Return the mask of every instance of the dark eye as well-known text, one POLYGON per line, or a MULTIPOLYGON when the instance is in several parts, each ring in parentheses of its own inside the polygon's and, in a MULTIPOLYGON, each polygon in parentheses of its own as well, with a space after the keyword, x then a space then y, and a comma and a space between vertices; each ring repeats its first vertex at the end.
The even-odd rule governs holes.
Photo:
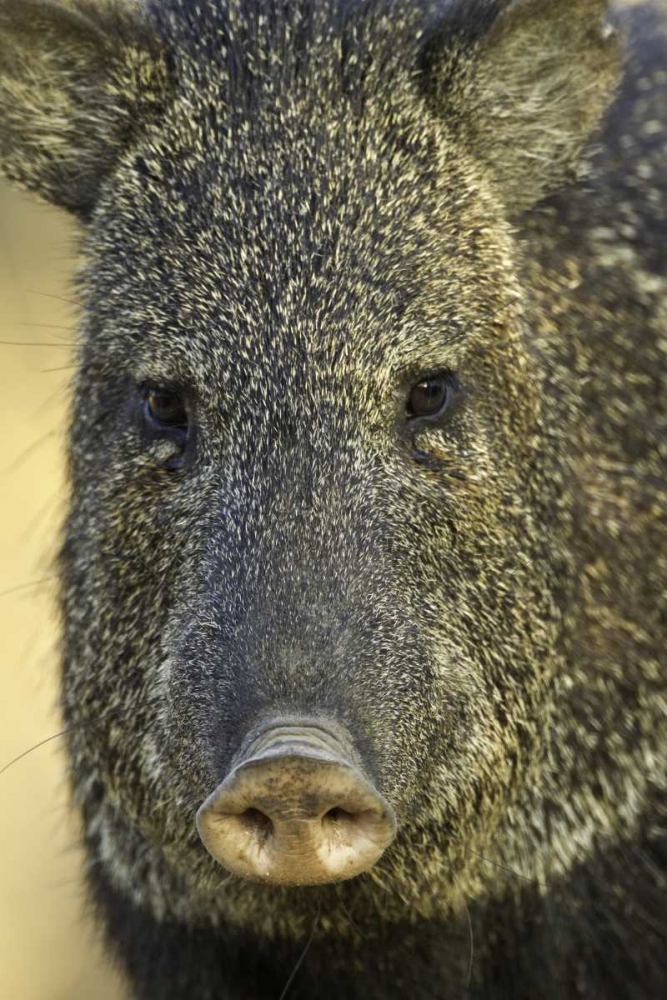
POLYGON ((145 398, 145 411, 150 422, 158 428, 179 429, 185 429, 188 425, 188 414, 184 399, 177 391, 164 389, 148 389, 145 398))
POLYGON ((406 410, 409 419, 440 417, 447 410, 453 394, 452 376, 445 372, 432 375, 413 385, 409 393, 406 410))

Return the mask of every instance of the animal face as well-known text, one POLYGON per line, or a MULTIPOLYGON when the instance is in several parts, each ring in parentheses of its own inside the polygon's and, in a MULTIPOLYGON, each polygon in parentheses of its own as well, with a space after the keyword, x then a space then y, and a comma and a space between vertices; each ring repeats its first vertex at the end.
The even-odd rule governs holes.
MULTIPOLYGON (((215 912, 282 930, 312 911, 315 897, 293 888, 273 892, 233 880, 205 852, 193 823, 197 810, 234 763, 248 735, 268 719, 305 717, 343 728, 355 747, 363 772, 396 813, 399 832, 379 866, 397 888, 397 913, 407 898, 424 915, 451 905, 460 886, 481 877, 466 848, 485 845, 544 752, 552 683, 559 663, 561 610, 567 597, 569 509, 563 461, 554 431, 567 402, 551 399, 540 368, 509 216, 552 184, 586 138, 591 124, 563 101, 561 114, 577 121, 567 143, 557 131, 548 167, 495 153, 490 107, 505 108, 509 142, 518 146, 537 131, 499 92, 498 67, 532 42, 539 2, 502 11, 481 5, 471 17, 456 9, 429 28, 413 10, 390 21, 383 6, 261 13, 242 3, 208 7, 205 20, 191 4, 173 3, 147 23, 116 14, 113 49, 85 6, 66 30, 81 40, 76 73, 89 74, 88 49, 98 44, 111 67, 86 118, 95 140, 79 161, 99 164, 82 182, 78 201, 70 159, 56 172, 57 147, 35 167, 35 121, 7 119, 9 172, 77 211, 87 224, 81 280, 84 328, 71 435, 72 504, 61 561, 65 634, 63 702, 71 734, 72 775, 93 851, 126 891, 162 912, 215 912)), ((560 3, 551 27, 582 46, 590 64, 589 115, 600 115, 616 63, 597 26, 601 4, 560 3)), ((65 115, 81 113, 71 72, 59 96, 65 115)), ((368 877, 345 887, 374 906, 379 887, 368 877)), ((540 90, 521 73, 514 82, 531 87, 531 113, 539 117, 540 90)), ((60 144, 82 147, 74 124, 60 144)), ((534 65, 536 80, 553 55, 534 65)))

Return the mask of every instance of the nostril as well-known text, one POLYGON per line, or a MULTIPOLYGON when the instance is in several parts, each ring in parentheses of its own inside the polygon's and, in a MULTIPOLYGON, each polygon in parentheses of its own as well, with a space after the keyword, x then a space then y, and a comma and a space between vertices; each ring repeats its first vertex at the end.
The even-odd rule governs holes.
POLYGON ((340 807, 335 807, 325 812, 324 819, 334 823, 338 823, 342 821, 349 821, 354 819, 354 815, 340 807))
POLYGON ((254 808, 249 808, 239 815, 238 818, 248 832, 257 837, 258 841, 261 843, 265 842, 273 832, 273 822, 267 815, 258 809, 254 808))

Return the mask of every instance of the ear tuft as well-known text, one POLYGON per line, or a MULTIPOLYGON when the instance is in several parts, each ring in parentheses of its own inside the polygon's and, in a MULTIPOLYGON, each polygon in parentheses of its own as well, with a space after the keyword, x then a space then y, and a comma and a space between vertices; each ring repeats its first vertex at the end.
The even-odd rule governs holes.
POLYGON ((609 3, 605 0, 496 0, 490 5, 482 0, 462 0, 451 19, 457 26, 453 47, 439 56, 432 43, 428 55, 429 90, 439 116, 486 168, 511 214, 525 209, 562 184, 577 170, 583 149, 592 136, 612 98, 621 74, 620 46, 605 18, 609 3), (464 48, 460 44, 460 26, 467 23, 488 28, 464 48))
POLYGON ((72 211, 85 221, 93 210, 101 185, 137 133, 158 115, 166 100, 168 84, 164 58, 142 8, 134 2, 72 0, 66 3, 53 0, 0 0, 0 169, 6 176, 50 201, 72 211))

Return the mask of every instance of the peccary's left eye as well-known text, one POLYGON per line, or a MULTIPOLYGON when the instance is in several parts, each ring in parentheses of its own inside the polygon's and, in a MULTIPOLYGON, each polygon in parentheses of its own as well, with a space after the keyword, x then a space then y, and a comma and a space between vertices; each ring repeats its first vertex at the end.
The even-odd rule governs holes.
POLYGON ((453 379, 450 372, 439 372, 428 376, 419 382, 413 385, 409 393, 406 408, 408 419, 428 418, 433 419, 441 417, 447 410, 452 400, 454 393, 453 379))
POLYGON ((158 429, 186 429, 188 425, 188 415, 185 401, 181 395, 176 391, 169 389, 150 388, 146 391, 145 402, 145 412, 150 423, 158 429))

